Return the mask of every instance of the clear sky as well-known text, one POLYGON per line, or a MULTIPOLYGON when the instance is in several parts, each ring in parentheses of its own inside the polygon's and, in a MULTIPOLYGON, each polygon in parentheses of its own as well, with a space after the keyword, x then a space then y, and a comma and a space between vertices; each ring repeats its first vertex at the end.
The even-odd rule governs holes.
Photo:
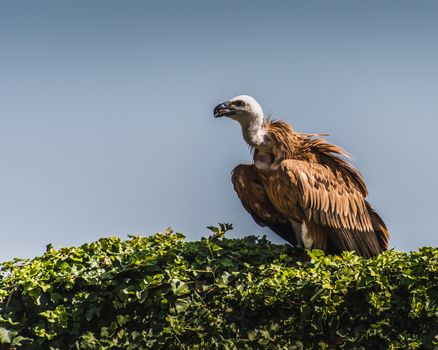
POLYGON ((232 222, 236 229, 229 235, 265 234, 274 242, 282 242, 272 232, 257 226, 241 206, 230 182, 230 172, 236 164, 250 162, 249 150, 243 141, 238 124, 230 120, 212 118, 214 105, 238 94, 250 94, 258 99, 265 111, 289 122, 299 131, 329 133, 330 141, 346 148, 355 158, 354 164, 362 171, 370 191, 370 201, 384 218, 392 233, 391 248, 407 251, 426 245, 437 246, 438 151, 438 1, 420 1, 154 1, 15 1, 0 2, 0 260, 41 254, 49 242, 57 247, 76 245, 110 235, 149 234, 171 227, 195 240, 207 234, 206 226, 220 222, 232 222))

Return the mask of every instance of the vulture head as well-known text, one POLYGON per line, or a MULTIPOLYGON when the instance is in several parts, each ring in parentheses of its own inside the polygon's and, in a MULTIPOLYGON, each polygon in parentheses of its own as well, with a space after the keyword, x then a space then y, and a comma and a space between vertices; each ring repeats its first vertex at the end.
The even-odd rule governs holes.
POLYGON ((241 95, 233 98, 216 106, 214 110, 214 115, 216 118, 221 117, 228 117, 232 119, 236 120, 243 125, 246 124, 250 124, 254 122, 258 122, 263 121, 263 111, 260 105, 253 97, 246 95, 241 95))
POLYGON ((263 141, 264 132, 263 127, 264 116, 262 108, 258 102, 253 97, 246 95, 240 95, 218 105, 214 109, 214 118, 223 117, 227 117, 236 120, 241 124, 244 138, 250 145, 255 146, 260 145, 263 141))

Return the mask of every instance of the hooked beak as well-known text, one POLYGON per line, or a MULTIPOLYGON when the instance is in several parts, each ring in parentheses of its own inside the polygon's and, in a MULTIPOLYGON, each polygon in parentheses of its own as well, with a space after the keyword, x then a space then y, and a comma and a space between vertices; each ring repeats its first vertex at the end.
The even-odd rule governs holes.
POLYGON ((236 112, 230 108, 230 106, 229 102, 225 102, 218 105, 214 108, 214 117, 216 118, 230 115, 236 112))

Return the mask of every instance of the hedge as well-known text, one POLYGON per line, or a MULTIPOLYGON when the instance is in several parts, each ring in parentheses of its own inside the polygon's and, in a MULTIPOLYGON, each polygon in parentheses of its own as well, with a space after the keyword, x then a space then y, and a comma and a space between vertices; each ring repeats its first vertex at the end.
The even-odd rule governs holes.
POLYGON ((55 249, 49 245, 45 254, 33 259, 18 259, 0 264, 0 349, 438 349, 438 248, 424 248, 409 254, 391 250, 367 261, 350 252, 337 256, 327 256, 316 250, 308 252, 310 261, 298 261, 292 246, 272 244, 264 238, 250 236, 239 239, 228 239, 223 236, 229 225, 220 225, 209 238, 187 242, 182 234, 169 231, 146 237, 132 236, 127 240, 111 237, 78 247, 55 249))

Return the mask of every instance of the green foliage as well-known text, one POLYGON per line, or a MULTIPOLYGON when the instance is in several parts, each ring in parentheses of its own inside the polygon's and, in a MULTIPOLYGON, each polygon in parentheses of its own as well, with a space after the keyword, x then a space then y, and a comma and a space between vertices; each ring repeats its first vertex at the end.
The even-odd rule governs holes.
POLYGON ((183 235, 170 231, 147 237, 132 237, 125 241, 115 238, 107 238, 79 247, 56 250, 49 244, 45 255, 29 260, 14 260, 0 265, 0 349, 265 349, 438 349, 438 248, 425 248, 411 254, 389 251, 373 259, 365 260, 349 252, 339 256, 326 256, 320 251, 309 252, 310 262, 297 262, 290 246, 272 244, 264 238, 247 237, 240 239, 226 239, 223 234, 232 227, 224 224, 220 228, 212 227, 213 236, 192 242, 186 242, 183 235))

